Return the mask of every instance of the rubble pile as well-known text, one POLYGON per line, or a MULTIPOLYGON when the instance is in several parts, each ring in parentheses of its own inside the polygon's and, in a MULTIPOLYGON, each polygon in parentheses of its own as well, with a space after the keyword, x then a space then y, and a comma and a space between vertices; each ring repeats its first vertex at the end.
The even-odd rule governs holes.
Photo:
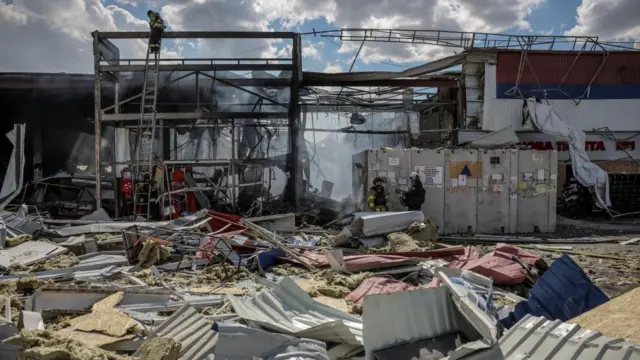
POLYGON ((244 358, 276 359, 308 354, 297 358, 322 359, 379 358, 410 359, 427 353, 431 358, 490 359, 507 350, 502 340, 522 332, 526 325, 548 320, 572 321, 610 337, 622 337, 636 343, 638 330, 630 324, 622 331, 607 319, 629 320, 625 313, 636 313, 635 291, 609 301, 613 297, 634 287, 640 273, 634 243, 627 238, 607 241, 607 252, 597 253, 587 245, 567 245, 545 239, 502 236, 441 236, 422 212, 357 213, 346 220, 334 221, 329 229, 300 227, 285 231, 260 218, 242 218, 205 209, 188 216, 164 222, 143 221, 134 223, 108 219, 86 224, 41 223, 40 214, 11 213, 21 221, 6 225, 10 230, 0 252, 0 315, 0 359, 132 359, 159 360, 225 358, 231 354, 244 358))

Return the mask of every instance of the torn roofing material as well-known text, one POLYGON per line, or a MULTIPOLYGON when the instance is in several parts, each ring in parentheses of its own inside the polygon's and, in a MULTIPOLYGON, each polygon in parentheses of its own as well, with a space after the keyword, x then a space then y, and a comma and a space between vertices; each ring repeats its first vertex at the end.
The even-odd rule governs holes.
POLYGON ((564 323, 560 321, 550 321, 544 318, 527 315, 503 336, 499 342, 505 360, 535 359, 543 360, 566 359, 595 360, 640 360, 640 346, 628 343, 622 339, 609 338, 596 331, 581 328, 579 325, 564 323))
POLYGON ((509 317, 514 324, 528 314, 536 316, 543 316, 550 320, 556 320, 567 321, 608 301, 608 297, 595 285, 591 281, 581 268, 568 255, 564 254, 554 262, 529 292, 529 298, 525 301, 518 303, 509 317))
POLYGON ((67 249, 47 242, 37 241, 27 241, 15 247, 3 250, 0 250, 0 267, 7 269, 12 265, 16 264, 26 266, 48 259, 67 252, 67 249))
POLYGON ((24 153, 26 124, 15 124, 13 130, 6 134, 7 137, 14 147, 11 156, 9 164, 6 171, 4 181, 0 190, 0 209, 2 209, 18 195, 22 190, 24 179, 24 173, 25 155, 24 153))
POLYGON ((357 288, 346 296, 345 299, 358 305, 362 305, 366 296, 371 295, 389 293, 413 289, 415 288, 402 281, 387 278, 377 277, 373 277, 364 280, 357 288))
POLYGON ((325 253, 332 269, 336 271, 347 272, 353 272, 407 265, 415 265, 421 262, 421 258, 413 258, 395 255, 379 254, 364 254, 344 256, 341 249, 334 249, 325 253))
POLYGON ((12 237, 19 235, 22 233, 33 235, 43 227, 41 223, 37 221, 35 221, 32 217, 24 216, 22 211, 16 212, 11 212, 5 211, 0 213, 0 217, 7 227, 9 231, 11 229, 13 233, 12 237))
POLYGON ((181 347, 179 360, 190 360, 213 359, 214 349, 218 340, 218 335, 212 328, 211 324, 197 311, 191 306, 187 304, 183 306, 151 333, 150 337, 159 337, 170 338, 180 343, 181 347))
POLYGON ((119 232, 133 226, 137 226, 153 228, 163 228, 175 230, 181 230, 186 226, 206 217, 208 213, 208 209, 202 209, 192 215, 182 217, 171 221, 155 222, 118 222, 100 223, 85 225, 65 227, 59 229, 49 230, 47 232, 59 237, 66 237, 84 234, 107 233, 119 232))
POLYGON ((513 259, 515 255, 525 263, 531 266, 535 265, 542 257, 535 255, 526 252, 516 247, 503 244, 499 244, 493 252, 479 259, 473 259, 466 261, 455 261, 449 264, 449 268, 456 269, 467 270, 492 278, 495 284, 502 285, 515 285, 524 282, 527 276, 527 272, 522 265, 513 259))
POLYGON ((315 301, 295 283, 291 278, 285 277, 278 283, 254 296, 241 298, 228 294, 228 298, 236 312, 241 318, 255 322, 262 326, 282 333, 329 342, 362 345, 362 322, 361 317, 350 315, 315 301))
MULTIPOLYGON (((495 354, 500 351, 497 346, 497 323, 484 313, 478 311, 465 299, 460 298, 447 287, 433 288, 373 295, 364 299, 363 324, 366 330, 364 338, 364 343, 367 360, 374 360, 381 350, 428 340, 439 343, 438 352, 448 355, 452 359, 496 359, 495 354), (459 339, 465 339, 467 343, 461 344, 459 339), (453 337, 447 337, 452 334, 460 335, 453 337)), ((412 358, 405 353, 410 349, 404 348, 395 348, 402 356, 394 358, 412 358)), ((423 350, 429 346, 419 346, 423 350)))
MULTIPOLYGON (((128 265, 127 259, 121 255, 102 255, 96 252, 96 256, 88 257, 80 261, 78 265, 73 267, 49 270, 40 272, 15 274, 0 276, 0 281, 9 280, 13 280, 25 277, 32 276, 41 279, 53 278, 69 274, 74 274, 75 277, 86 275, 84 273, 114 265, 128 265)), ((86 255, 81 255, 79 259, 86 255)))
POLYGON ((405 70, 401 72, 387 72, 381 71, 375 72, 341 73, 327 74, 329 73, 304 72, 305 80, 318 78, 325 79, 331 79, 347 81, 378 80, 385 80, 422 76, 435 73, 442 70, 461 64, 467 57, 467 53, 463 53, 446 57, 414 67, 405 70))
POLYGON ((256 358, 256 357, 264 360, 329 360, 325 343, 316 340, 295 338, 296 337, 251 328, 235 324, 217 323, 213 326, 217 329, 219 338, 215 348, 215 359, 236 360, 242 360, 256 358))

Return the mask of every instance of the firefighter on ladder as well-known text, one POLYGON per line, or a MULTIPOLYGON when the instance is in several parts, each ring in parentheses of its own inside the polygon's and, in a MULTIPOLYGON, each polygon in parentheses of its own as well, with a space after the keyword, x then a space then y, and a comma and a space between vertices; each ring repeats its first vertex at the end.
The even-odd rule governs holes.
POLYGON ((149 10, 147 14, 149 18, 150 32, 151 30, 149 42, 150 51, 153 53, 159 53, 161 44, 161 40, 163 32, 166 27, 162 18, 159 13, 149 10))
POLYGON ((369 207, 372 211, 381 212, 388 211, 386 193, 385 186, 384 188, 385 179, 381 177, 376 177, 373 181, 373 186, 369 188, 368 194, 367 198, 369 207))

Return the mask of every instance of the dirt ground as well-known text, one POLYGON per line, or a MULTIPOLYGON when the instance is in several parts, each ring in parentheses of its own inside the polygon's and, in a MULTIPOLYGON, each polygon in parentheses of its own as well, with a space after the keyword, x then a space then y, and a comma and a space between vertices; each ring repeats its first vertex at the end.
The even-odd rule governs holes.
MULTIPOLYGON (((596 254, 609 255, 617 257, 628 258, 628 260, 623 260, 603 259, 582 255, 569 254, 573 260, 580 265, 593 282, 597 285, 610 297, 614 297, 630 290, 640 284, 640 245, 598 244, 591 245, 572 245, 572 251, 591 254, 596 254)), ((536 250, 527 250, 542 255, 546 261, 550 264, 563 254, 536 250)))

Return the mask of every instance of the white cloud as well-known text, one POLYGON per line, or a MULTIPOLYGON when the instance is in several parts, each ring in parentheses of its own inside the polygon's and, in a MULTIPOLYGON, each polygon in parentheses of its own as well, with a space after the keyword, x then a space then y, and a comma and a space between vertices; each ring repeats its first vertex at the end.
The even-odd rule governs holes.
POLYGON ((577 8, 576 25, 565 33, 569 35, 582 35, 599 36, 600 39, 607 40, 617 40, 640 39, 640 22, 638 22, 638 15, 640 15, 640 2, 636 0, 582 0, 581 5, 577 8))
POLYGON ((341 65, 337 63, 329 63, 323 70, 323 72, 332 73, 340 73, 345 72, 345 71, 341 65))
MULTIPOLYGON (((135 17, 120 4, 134 5, 138 8, 158 8, 171 30, 206 30, 273 31, 269 24, 278 23, 292 31, 298 31, 302 23, 323 17, 334 27, 371 27, 433 29, 497 32, 516 26, 528 30, 527 16, 544 0, 411 0, 399 1, 377 0, 132 0, 117 0, 115 5, 105 6, 101 0, 14 0, 10 6, 0 1, 0 49, 11 49, 0 53, 0 71, 49 71, 92 72, 90 32, 97 29, 104 31, 147 29, 146 21, 135 17)), ((191 57, 233 57, 282 56, 283 49, 290 49, 285 41, 258 39, 171 41, 171 52, 164 52, 164 56, 179 56, 184 47, 191 57)), ((368 42, 359 57, 365 61, 382 61, 400 63, 428 60, 449 53, 452 49, 426 45, 415 46, 368 42)), ((118 41, 123 57, 144 54, 145 46, 144 41, 118 41)), ((320 61, 323 48, 315 37, 303 43, 303 57, 320 61)), ((354 54, 360 44, 356 42, 344 42, 338 52, 354 54)))
MULTIPOLYGON (((0 49, 0 71, 68 72, 88 73, 93 71, 91 32, 97 29, 106 31, 123 30, 141 30, 147 27, 145 22, 132 16, 129 12, 115 6, 105 6, 98 0, 59 0, 54 2, 45 0, 15 0, 12 5, 0 4, 0 49)), ((123 57, 144 54, 145 46, 143 42, 128 41, 128 43, 118 43, 123 57)))

